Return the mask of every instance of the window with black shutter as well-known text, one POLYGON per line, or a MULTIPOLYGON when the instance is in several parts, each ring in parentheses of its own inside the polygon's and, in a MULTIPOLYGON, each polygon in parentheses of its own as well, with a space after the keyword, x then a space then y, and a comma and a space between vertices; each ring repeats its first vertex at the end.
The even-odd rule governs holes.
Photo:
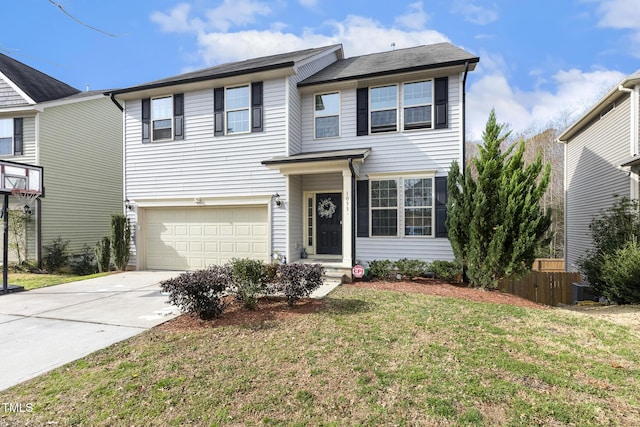
POLYGON ((442 238, 448 237, 446 226, 448 196, 447 187, 447 177, 435 177, 435 184, 435 237, 442 238))
POLYGON ((23 155, 23 118, 14 118, 13 123, 14 121, 14 136, 13 140, 14 148, 14 156, 23 155))

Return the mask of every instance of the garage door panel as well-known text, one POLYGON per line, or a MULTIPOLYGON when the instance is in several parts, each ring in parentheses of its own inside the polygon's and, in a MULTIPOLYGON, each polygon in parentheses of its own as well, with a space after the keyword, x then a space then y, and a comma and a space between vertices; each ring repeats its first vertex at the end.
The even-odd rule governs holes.
POLYGON ((201 269, 213 264, 221 265, 234 258, 250 258, 264 260, 268 260, 268 228, 267 224, 268 212, 266 207, 252 207, 243 206, 224 208, 152 208, 145 210, 144 234, 146 269, 201 269))

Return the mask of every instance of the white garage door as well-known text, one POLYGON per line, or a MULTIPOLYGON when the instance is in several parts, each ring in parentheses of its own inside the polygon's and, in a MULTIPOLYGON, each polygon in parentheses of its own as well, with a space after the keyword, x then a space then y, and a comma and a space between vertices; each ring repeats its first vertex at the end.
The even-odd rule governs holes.
POLYGON ((212 208, 208 207, 180 208, 150 208, 145 210, 144 223, 144 237, 146 268, 165 270, 203 269, 213 264, 221 265, 234 258, 249 258, 263 260, 268 260, 268 215, 266 207, 241 207, 212 208))

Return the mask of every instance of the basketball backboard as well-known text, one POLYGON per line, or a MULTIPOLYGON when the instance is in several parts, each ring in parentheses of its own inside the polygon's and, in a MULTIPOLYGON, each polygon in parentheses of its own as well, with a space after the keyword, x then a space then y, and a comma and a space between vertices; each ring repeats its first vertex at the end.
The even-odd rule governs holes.
POLYGON ((43 197, 43 168, 39 166, 3 160, 0 160, 0 193, 15 193, 19 191, 43 197))

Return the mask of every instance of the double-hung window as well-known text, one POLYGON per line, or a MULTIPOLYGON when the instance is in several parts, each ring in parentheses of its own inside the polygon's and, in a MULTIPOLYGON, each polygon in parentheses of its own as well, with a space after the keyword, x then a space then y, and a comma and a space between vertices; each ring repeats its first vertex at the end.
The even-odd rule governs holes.
POLYGON ((432 80, 407 83, 403 85, 404 130, 409 130, 427 128, 432 128, 432 99, 433 97, 432 80))
POLYGON ((335 93, 319 94, 315 96, 315 106, 314 110, 315 118, 315 138, 319 139, 322 138, 337 137, 340 133, 340 102, 339 93, 335 93))
POLYGON ((173 96, 166 96, 164 97, 151 99, 151 111, 152 129, 153 141, 172 139, 173 135, 173 96))
POLYGON ((433 236, 434 203, 433 190, 433 178, 424 176, 402 176, 400 177, 372 179, 370 183, 371 229, 371 236, 386 237, 433 236))
POLYGON ((12 155, 14 152, 13 144, 14 130, 14 119, 0 119, 0 155, 12 155))
POLYGON ((374 87, 370 89, 370 113, 371 133, 397 131, 397 118, 398 98, 397 93, 398 89, 397 85, 388 85, 390 86, 374 87))
POLYGON ((250 132, 250 88, 248 84, 243 86, 226 88, 225 101, 225 106, 227 129, 227 134, 250 132))

